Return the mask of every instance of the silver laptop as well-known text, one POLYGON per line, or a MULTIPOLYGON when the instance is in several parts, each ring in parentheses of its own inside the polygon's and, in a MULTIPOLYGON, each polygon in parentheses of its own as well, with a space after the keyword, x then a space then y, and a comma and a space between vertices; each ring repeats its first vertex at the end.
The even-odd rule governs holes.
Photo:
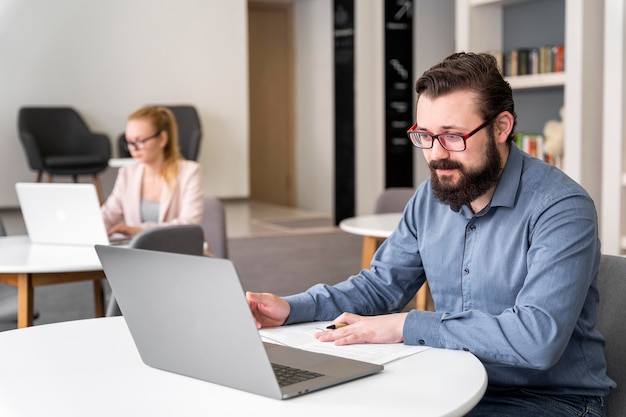
POLYGON ((382 370, 383 366, 263 342, 257 329, 234 265, 230 260, 118 247, 97 245, 96 250, 110 285, 142 359, 148 366, 277 399, 286 399, 373 374, 382 370), (286 385, 278 380, 277 373, 282 372, 282 367, 303 371, 303 376, 293 377, 304 379, 286 385))
POLYGON ((129 238, 123 235, 108 237, 101 211, 98 196, 94 185, 89 183, 17 183, 15 186, 23 218, 30 241, 34 243, 43 244, 91 245, 98 244, 120 244, 127 243, 129 238))

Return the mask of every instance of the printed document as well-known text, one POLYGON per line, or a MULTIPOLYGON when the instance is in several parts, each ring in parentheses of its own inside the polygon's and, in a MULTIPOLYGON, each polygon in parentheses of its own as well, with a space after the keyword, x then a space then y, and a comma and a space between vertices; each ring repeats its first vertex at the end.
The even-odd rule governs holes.
POLYGON ((314 337, 315 333, 325 330, 331 322, 314 322, 270 328, 264 328, 259 331, 264 342, 276 343, 305 350, 328 354, 381 365, 421 352, 430 348, 423 346, 410 346, 402 343, 386 344, 358 344, 343 346, 337 346, 332 342, 321 342, 314 337))

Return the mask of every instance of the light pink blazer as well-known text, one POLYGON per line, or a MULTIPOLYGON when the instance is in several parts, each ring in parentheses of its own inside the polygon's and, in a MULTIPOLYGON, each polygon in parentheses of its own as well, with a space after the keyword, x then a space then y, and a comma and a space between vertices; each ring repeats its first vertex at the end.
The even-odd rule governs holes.
POLYGON ((200 165, 194 161, 183 160, 179 161, 179 170, 178 183, 173 190, 163 187, 159 208, 159 217, 158 224, 152 223, 142 223, 140 210, 141 188, 144 165, 140 163, 130 165, 120 168, 111 194, 101 208, 103 217, 107 228, 122 222, 130 226, 139 226, 144 229, 160 225, 191 224, 200 224, 203 212, 204 191, 202 186, 200 165))

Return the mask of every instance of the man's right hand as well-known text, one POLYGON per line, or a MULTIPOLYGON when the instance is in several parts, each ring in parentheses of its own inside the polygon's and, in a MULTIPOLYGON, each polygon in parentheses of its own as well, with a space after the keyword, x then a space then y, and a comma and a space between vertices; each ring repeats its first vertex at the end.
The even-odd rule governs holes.
POLYGON ((283 299, 271 293, 261 293, 247 292, 246 295, 247 300, 256 322, 257 328, 272 327, 280 326, 284 324, 290 312, 290 305, 283 299))

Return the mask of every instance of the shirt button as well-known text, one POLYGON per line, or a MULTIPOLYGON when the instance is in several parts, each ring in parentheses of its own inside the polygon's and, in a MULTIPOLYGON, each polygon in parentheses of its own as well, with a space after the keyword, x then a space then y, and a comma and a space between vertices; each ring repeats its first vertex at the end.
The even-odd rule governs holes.
POLYGON ((419 339, 418 342, 420 345, 425 345, 425 341, 423 339, 419 339))
POLYGON ((475 225, 471 225, 470 228, 471 231, 475 231, 476 230, 476 226, 475 225))
POLYGON ((468 352, 471 350, 469 348, 465 347, 464 346, 463 350, 468 352))
POLYGON ((465 275, 469 274, 469 269, 468 268, 464 268, 464 271, 463 269, 464 274, 467 274, 465 275))

